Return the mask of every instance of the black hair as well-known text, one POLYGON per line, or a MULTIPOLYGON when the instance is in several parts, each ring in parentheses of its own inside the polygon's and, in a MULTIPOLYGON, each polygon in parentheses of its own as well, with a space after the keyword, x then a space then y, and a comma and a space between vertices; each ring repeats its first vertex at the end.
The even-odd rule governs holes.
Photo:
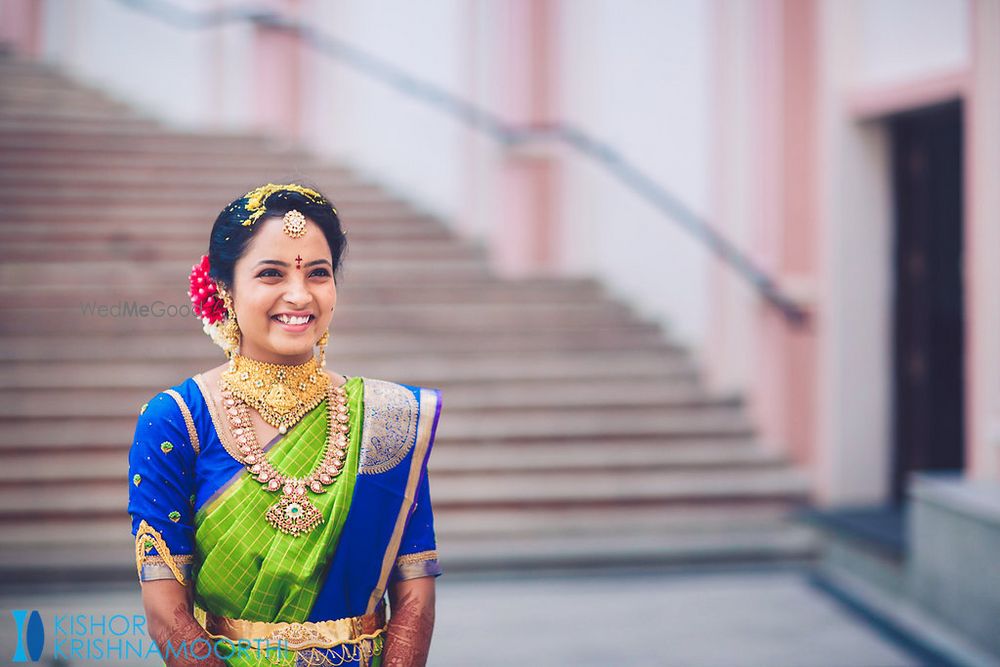
POLYGON ((209 251, 210 277, 232 290, 235 263, 245 252, 250 241, 261 222, 274 217, 281 217, 290 210, 298 210, 307 218, 315 222, 323 232, 330 249, 335 284, 347 246, 346 236, 342 229, 338 214, 327 198, 317 191, 318 198, 292 190, 280 189, 270 194, 262 201, 265 211, 253 224, 245 226, 244 222, 250 218, 252 212, 246 207, 249 200, 246 195, 233 201, 220 212, 215 221, 210 236, 209 251))

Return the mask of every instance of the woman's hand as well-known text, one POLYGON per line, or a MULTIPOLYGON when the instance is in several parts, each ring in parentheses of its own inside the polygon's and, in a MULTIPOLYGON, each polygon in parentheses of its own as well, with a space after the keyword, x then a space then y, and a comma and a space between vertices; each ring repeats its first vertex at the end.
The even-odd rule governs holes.
POLYGON ((214 655, 209 655, 215 644, 205 630, 195 619, 193 613, 193 592, 191 586, 184 586, 172 578, 142 582, 142 598, 149 628, 149 635, 158 646, 162 658, 168 667, 186 667, 196 665, 203 667, 224 667, 226 663, 214 655))
POLYGON ((435 577, 429 576, 399 581, 390 587, 389 595, 391 614, 387 629, 382 661, 383 667, 422 667, 426 665, 434 622, 435 612, 435 577))

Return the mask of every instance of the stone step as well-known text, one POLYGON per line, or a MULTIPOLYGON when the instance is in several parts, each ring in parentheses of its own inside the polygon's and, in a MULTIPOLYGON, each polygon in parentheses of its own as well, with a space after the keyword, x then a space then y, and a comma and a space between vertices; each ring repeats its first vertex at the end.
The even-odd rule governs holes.
MULTIPOLYGON (((795 507, 787 502, 762 500, 750 503, 675 504, 664 506, 531 508, 527 509, 481 509, 474 511, 444 508, 435 511, 435 532, 438 540, 494 543, 500 538, 618 536, 678 533, 709 533, 737 529, 756 530, 788 523, 795 507)), ((4 526, 3 543, 8 549, 37 549, 41 554, 69 543, 86 548, 112 543, 134 556, 129 519, 123 510, 120 516, 106 518, 52 519, 43 521, 10 523, 4 526)))
POLYGON ((95 94, 102 94, 96 89, 84 86, 62 71, 44 61, 29 60, 17 55, 7 53, 0 56, 0 82, 25 85, 35 82, 56 85, 71 86, 81 89, 91 91, 95 94))
MULTIPOLYGON (((456 331, 464 331, 471 335, 490 329, 510 330, 522 326, 538 330, 598 327, 615 329, 636 317, 622 304, 611 302, 590 304, 418 304, 414 305, 394 304, 373 305, 351 304, 351 308, 342 307, 334 317, 334 325, 339 331, 348 332, 377 329, 434 332, 449 327, 456 331)), ((189 299, 182 295, 161 310, 124 311, 133 304, 110 304, 106 310, 99 301, 74 308, 10 308, 0 312, 0 332, 20 334, 43 330, 51 333, 73 331, 130 333, 188 331, 202 329, 188 309, 189 299)), ((148 304, 135 304, 139 309, 148 304)))
MULTIPOLYGON (((28 224, 17 225, 12 219, 5 224, 0 218, 0 244, 15 244, 19 242, 57 242, 64 243, 104 241, 108 243, 153 243, 163 241, 197 241, 207 246, 212 221, 203 216, 177 219, 170 223, 151 224, 149 219, 140 227, 126 225, 122 221, 70 219, 45 221, 33 220, 28 224)), ((364 217, 356 225, 353 216, 348 232, 350 249, 358 243, 379 242, 430 241, 455 243, 460 241, 446 227, 435 221, 418 217, 403 221, 384 217, 364 217)))
POLYGON ((49 108, 56 102, 64 101, 74 106, 78 103, 83 104, 94 101, 116 104, 123 108, 129 108, 104 92, 76 84, 67 78, 58 74, 14 69, 0 69, 0 99, 9 100, 22 100, 34 102, 36 107, 49 108))
MULTIPOLYGON (((244 191, 240 189, 227 192, 209 192, 199 197, 189 197, 179 190, 173 200, 152 196, 148 198, 125 196, 107 189, 94 191, 92 198, 75 202, 69 199, 47 198, 41 195, 29 200, 14 194, 4 198, 9 204, 0 220, 10 222, 39 220, 43 222, 110 220, 118 220, 129 215, 132 225, 161 220, 186 220, 203 219, 206 213, 211 213, 210 221, 202 223, 207 231, 216 214, 231 201, 243 195, 244 191), (104 210, 114 211, 113 215, 105 215, 104 210)), ((339 197, 330 196, 341 218, 420 217, 419 213, 407 204, 393 200, 377 189, 366 185, 357 185, 346 189, 339 197)))
MULTIPOLYGON (((565 303, 591 304, 610 301, 603 291, 594 285, 536 281, 528 282, 490 282, 476 284, 441 284, 417 285, 406 283, 378 286, 353 283, 339 294, 338 298, 359 304, 472 303, 543 304, 556 302, 565 303)), ((24 308, 33 306, 58 307, 76 307, 94 300, 94 288, 86 285, 27 286, 13 285, 0 285, 0 308, 24 308)), ((139 301, 147 303, 157 300, 172 304, 186 297, 186 290, 171 285, 142 287, 125 284, 109 286, 101 290, 100 302, 108 305, 125 301, 139 301)), ((0 349, 0 359, 4 356, 0 349)))
POLYGON ((35 132, 64 132, 69 131, 87 133, 114 132, 118 137, 125 133, 143 133, 157 130, 160 126, 154 121, 129 114, 105 109, 99 110, 62 113, 57 111, 39 112, 30 108, 20 107, 0 106, 0 133, 35 132))
MULTIPOLYGON (((655 533, 527 536, 519 539, 502 534, 491 539, 467 539, 449 533, 443 521, 437 539, 442 568, 447 572, 496 572, 627 566, 702 565, 708 563, 746 564, 773 561, 810 563, 818 557, 819 538, 811 528, 786 522, 754 523, 708 531, 682 530, 655 533)), ((135 581, 134 542, 126 519, 116 524, 119 530, 99 533, 106 538, 99 542, 75 542, 67 549, 61 542, 49 543, 47 548, 39 549, 37 543, 11 545, 0 552, 0 575, 7 580, 34 581, 59 581, 82 577, 92 581, 135 581)))
MULTIPOLYGON (((556 330, 545 332, 505 331, 483 331, 472 337, 460 332, 436 332, 431 335, 416 335, 411 332, 337 332, 328 346, 328 357, 332 360, 343 355, 357 355, 372 359, 406 359, 430 353, 447 351, 459 355, 488 348, 498 354, 519 354, 523 352, 562 351, 581 354, 612 349, 659 350, 665 353, 684 354, 683 349, 666 341, 658 327, 651 324, 638 324, 616 329, 580 330, 556 330)), ((0 361, 82 361, 145 362, 168 361, 184 368, 205 369, 223 362, 222 352, 198 329, 168 334, 149 332, 140 336, 124 335, 118 336, 79 332, 68 334, 10 335, 0 336, 0 361)))
POLYGON ((102 146, 98 138, 88 142, 67 143, 36 136, 22 137, 0 134, 0 173, 31 175, 51 173, 53 178, 62 178, 68 171, 88 168, 111 177, 117 172, 133 167, 141 173, 188 174, 225 174, 236 179, 242 178, 255 185, 268 180, 282 182, 284 178, 305 179, 327 179, 336 174, 346 178, 363 178, 340 165, 319 161, 295 151, 280 151, 267 148, 265 138, 238 149, 228 145, 217 143, 198 144, 194 136, 185 148, 165 140, 152 143, 134 139, 116 141, 113 145, 102 146), (260 175, 268 176, 262 182, 260 175))
MULTIPOLYGON (((178 224, 189 229, 193 227, 202 229, 206 237, 220 209, 229 203, 224 195, 216 203, 193 206, 182 205, 175 208, 133 206, 93 207, 55 206, 22 206, 12 205, 0 210, 0 225, 13 225, 16 229, 35 222, 57 224, 87 226, 93 222, 118 223, 122 227, 143 228, 167 224, 178 224)), ((409 206, 392 201, 380 196, 373 196, 373 200, 355 205, 336 205, 348 236, 352 227, 386 222, 399 223, 404 222, 441 224, 432 218, 417 212, 409 206)))
MULTIPOLYGON (((480 409, 496 412, 504 410, 533 411, 551 408, 589 410, 622 407, 651 407, 669 411, 724 406, 738 406, 739 402, 731 398, 711 396, 699 387, 692 376, 679 375, 673 382, 661 377, 610 379, 499 380, 486 378, 470 381, 439 379, 435 384, 447 397, 449 410, 480 409), (595 382, 599 383, 601 392, 594 391, 595 382)), ((96 392, 89 388, 54 387, 19 387, 0 390, 0 418, 14 419, 35 419, 48 417, 52 412, 52 405, 58 405, 60 415, 67 417, 135 417, 137 407, 158 391, 159 387, 108 387, 96 392)), ((336 368, 365 367, 365 360, 337 355, 336 368)))
POLYGON ((227 176, 237 181, 232 187, 238 190, 265 182, 281 182, 296 181, 333 183, 337 177, 357 180, 361 177, 338 165, 318 162, 300 154, 275 154, 256 145, 256 152, 249 149, 232 152, 228 146, 219 146, 207 151, 191 146, 192 157, 185 151, 169 146, 150 146, 134 140, 103 147, 96 140, 93 146, 84 144, 72 145, 49 141, 35 142, 0 134, 0 173, 21 178, 48 175, 54 179, 64 179, 69 172, 100 174, 102 178, 113 178, 118 173, 132 169, 154 180, 160 176, 182 179, 197 175, 227 176))
MULTIPOLYGON (((31 165, 0 166, 0 186, 7 188, 15 187, 85 189, 113 188, 122 189, 159 187, 188 190, 235 191, 245 192, 250 184, 260 183, 275 176, 267 170, 244 169, 220 172, 208 165, 193 165, 186 163, 137 165, 132 160, 109 164, 102 161, 99 170, 82 170, 77 166, 66 166, 54 160, 31 165)), ((341 169, 318 167, 309 172, 309 183, 338 195, 338 199, 342 199, 342 190, 362 186, 375 186, 341 169)))
POLYGON ((0 113, 0 134, 12 135, 21 134, 56 136, 71 138, 84 137, 103 137, 113 140, 136 138, 143 139, 155 137, 166 131, 160 123, 139 117, 89 117, 76 114, 62 116, 34 117, 29 114, 23 114, 6 119, 0 113))
MULTIPOLYGON (((100 262, 112 260, 147 259, 186 261, 198 259, 207 250, 207 233, 206 238, 197 240, 181 240, 163 239, 155 241, 138 239, 106 240, 73 240, 71 244, 62 239, 35 241, 20 239, 5 241, 0 249, 0 261, 9 262, 100 262)), ((428 239, 412 238, 401 241, 392 238, 358 241, 350 234, 350 252, 352 261, 362 263, 367 260, 420 259, 430 262, 464 260, 487 261, 486 251, 451 238, 428 239)), ((5 301, 4 305, 15 305, 5 301)))
MULTIPOLYGON (((168 207, 171 212, 175 210, 183 212, 198 211, 208 207, 220 208, 245 192, 244 187, 221 187, 216 184, 197 185, 173 184, 167 185, 150 180, 145 186, 134 185, 128 188, 122 188, 111 183, 89 187, 56 183, 43 187, 29 187, 0 183, 0 198, 16 210, 20 207, 37 207, 56 209, 70 207, 86 207, 93 213, 99 212, 100 207, 113 206, 153 208, 168 207)), ((393 205, 398 209, 412 210, 399 200, 393 201, 385 192, 371 185, 356 184, 335 193, 328 193, 339 211, 340 207, 358 208, 365 205, 393 205)))
POLYGON ((811 563, 819 556, 820 539, 812 529, 800 526, 775 525, 769 529, 755 527, 708 533, 646 534, 626 537, 537 538, 482 541, 453 540, 444 535, 438 544, 442 567, 450 572, 514 571, 521 572, 540 569, 600 568, 630 566, 703 565, 711 563, 745 564, 771 561, 811 563))
MULTIPOLYGON (((802 502, 809 487, 800 475, 790 471, 748 468, 736 470, 648 471, 609 473, 600 470, 544 471, 534 475, 521 471, 514 473, 466 474, 459 476, 436 476, 430 481, 435 512, 456 508, 567 507, 571 506, 600 507, 633 505, 667 507, 674 503, 704 503, 760 500, 802 502)), ((117 479, 112 482, 61 481, 50 484, 35 482, 30 485, 0 484, 0 524, 79 517, 112 518, 126 511, 129 479, 117 479)))
MULTIPOLYGON (((489 476, 522 472, 533 476, 545 472, 584 472, 598 470, 611 474, 628 474, 646 471, 691 471, 704 470, 736 472, 740 470, 778 468, 784 464, 781 458, 761 448, 749 446, 741 441, 712 445, 664 445, 652 446, 625 441, 613 445, 596 442, 575 445, 571 448, 561 445, 543 444, 532 446, 492 446, 470 447, 447 442, 434 448, 429 467, 434 480, 470 474, 489 476)), ((117 451, 89 451, 84 458, 75 450, 0 453, 0 488, 21 488, 38 484, 48 485, 78 482, 102 482, 113 485, 129 478, 129 467, 125 447, 117 451)))
MULTIPOLYGON (((627 321, 632 316, 625 305, 613 302, 531 304, 377 304, 373 305, 353 304, 335 315, 335 326, 341 331, 411 328, 415 331, 438 331, 447 326, 470 333, 496 328, 509 329, 524 326, 538 330, 553 328, 616 327, 627 321)), ((186 296, 180 294, 171 309, 125 311, 133 305, 110 304, 106 310, 101 302, 86 303, 75 307, 36 307, 4 309, 0 329, 4 333, 27 333, 40 330, 48 331, 165 332, 200 330, 200 326, 186 306, 190 303, 186 296)), ((447 260, 458 265, 461 260, 447 260)), ((139 308, 148 304, 135 304, 139 308)))
POLYGON ((306 169, 320 164, 316 159, 302 152, 281 149, 279 144, 263 136, 214 134, 206 133, 183 133, 162 129, 127 130, 119 132, 111 128, 86 132, 63 130, 21 128, 16 131, 0 131, 0 153, 5 154, 3 164, 7 166, 43 159, 42 153, 62 160, 85 157, 93 163, 131 157, 141 166, 186 160, 190 163, 198 162, 218 168, 239 165, 244 167, 269 168, 275 171, 306 169))
MULTIPOLYGON (((635 439, 689 440, 693 438, 726 439, 744 439, 752 436, 752 428, 738 409, 726 406, 706 407, 696 410, 667 411, 661 408, 614 409, 601 414, 594 410, 550 409, 540 413, 509 411, 501 413, 491 410, 456 410, 449 414, 447 425, 443 424, 437 437, 443 440, 476 441, 483 444, 506 444, 525 439, 572 445, 584 440, 635 439)), ((0 436, 0 449, 7 451, 28 451, 39 448, 111 448, 117 443, 130 443, 134 434, 139 406, 135 406, 136 415, 130 418, 91 418, 67 417, 56 420, 19 418, 15 423, 7 419, 6 429, 0 436)))
MULTIPOLYGON (((193 262, 127 260, 100 262, 70 262, 50 263, 42 273, 29 262, 7 262, 0 265, 0 284, 19 284, 29 281, 36 285, 89 285, 99 288, 114 284, 129 283, 135 285, 177 285, 181 293, 186 293, 188 276, 193 262)), ((357 283, 372 285, 396 284, 406 278, 416 284, 429 283, 455 284, 464 281, 482 281, 488 278, 488 268, 479 260, 454 260, 432 263, 397 259, 389 261, 372 260, 360 265, 344 265, 342 284, 357 283)), ((0 331, 7 332, 18 330, 2 326, 5 322, 0 322, 0 331)), ((100 289, 95 289, 94 297, 100 297, 100 289)))
POLYGON ((4 94, 4 89, 0 86, 0 122, 11 120, 37 120, 41 119, 55 121, 101 120, 106 122, 110 120, 141 122, 151 128, 160 127, 154 120, 135 114, 131 109, 102 98, 76 94, 68 96, 64 93, 54 94, 50 91, 36 91, 31 98, 23 95, 13 96, 4 94))
POLYGON ((41 114, 56 113, 67 115, 91 113, 95 111, 103 111, 128 114, 136 117, 140 115, 126 105, 98 92, 66 84, 60 81, 20 80, 0 74, 0 108, 21 108, 41 114))
MULTIPOLYGON (((486 380, 550 378, 588 380, 593 381, 602 378, 656 378, 693 377, 697 374, 693 362, 685 356, 653 350, 611 350, 593 352, 583 359, 574 353, 526 352, 518 354, 518 364, 488 351, 458 355, 445 351, 423 354, 407 359, 383 361, 373 358, 363 376, 377 378, 391 376, 377 374, 378 370, 389 371, 395 369, 399 374, 390 377, 428 378, 435 377, 437 383, 459 378, 479 378, 486 380)), ((24 390, 34 388, 114 388, 156 386, 169 387, 182 378, 176 363, 148 360, 122 361, 111 366, 101 361, 52 362, 15 360, 4 363, 5 373, 0 379, 0 389, 24 390)), ((337 363, 341 368, 350 368, 350 364, 331 354, 327 364, 337 363)))

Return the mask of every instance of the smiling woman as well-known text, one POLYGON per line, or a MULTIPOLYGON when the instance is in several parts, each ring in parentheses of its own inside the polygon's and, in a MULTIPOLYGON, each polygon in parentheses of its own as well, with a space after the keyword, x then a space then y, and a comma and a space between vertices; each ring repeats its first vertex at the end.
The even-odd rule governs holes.
POLYGON ((190 296, 207 333, 226 351, 229 361, 159 393, 142 406, 130 452, 130 512, 143 600, 152 635, 168 665, 323 665, 422 665, 426 662, 434 619, 434 581, 443 572, 438 564, 427 467, 441 409, 441 391, 359 376, 349 377, 326 371, 325 351, 337 300, 336 280, 347 244, 335 207, 316 190, 297 185, 267 184, 230 203, 218 216, 212 230, 208 255, 192 268, 190 296))

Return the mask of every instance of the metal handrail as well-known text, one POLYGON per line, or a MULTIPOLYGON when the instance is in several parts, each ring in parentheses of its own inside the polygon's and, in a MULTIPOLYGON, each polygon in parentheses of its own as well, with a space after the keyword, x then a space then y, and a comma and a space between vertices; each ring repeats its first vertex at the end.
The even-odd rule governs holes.
POLYGON ((338 60, 412 98, 417 99, 508 146, 554 141, 565 144, 598 163, 630 190, 686 230, 745 280, 791 324, 799 325, 808 321, 807 313, 796 301, 784 293, 764 270, 667 189, 653 180, 611 146, 593 137, 580 129, 564 123, 528 126, 511 124, 432 83, 414 76, 390 63, 337 38, 296 20, 285 17, 271 10, 252 7, 232 7, 215 10, 188 10, 164 0, 117 0, 122 5, 154 16, 178 28, 189 29, 213 28, 236 22, 250 22, 262 27, 294 32, 316 51, 338 60))

